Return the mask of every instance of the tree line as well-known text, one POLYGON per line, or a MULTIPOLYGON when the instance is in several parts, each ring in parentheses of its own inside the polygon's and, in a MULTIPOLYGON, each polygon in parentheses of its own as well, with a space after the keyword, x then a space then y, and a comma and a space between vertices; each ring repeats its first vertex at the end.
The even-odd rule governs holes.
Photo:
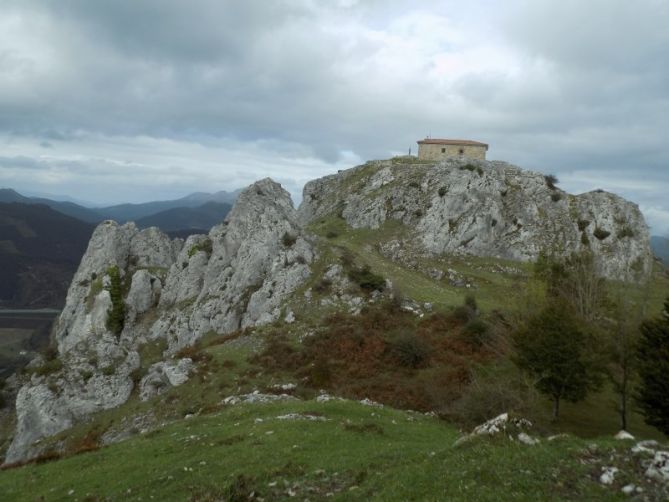
POLYGON ((562 401, 576 402, 582 400, 591 392, 600 389, 608 380, 617 396, 621 429, 627 429, 630 410, 634 405, 642 412, 646 422, 669 436, 669 299, 665 302, 663 312, 647 313, 649 286, 640 286, 634 292, 631 285, 622 286, 609 283, 599 275, 592 252, 584 252, 562 259, 543 257, 538 260, 535 269, 535 277, 545 285, 545 301, 539 310, 523 319, 513 336, 514 363, 531 378, 535 388, 553 401, 553 419, 558 420, 562 401))

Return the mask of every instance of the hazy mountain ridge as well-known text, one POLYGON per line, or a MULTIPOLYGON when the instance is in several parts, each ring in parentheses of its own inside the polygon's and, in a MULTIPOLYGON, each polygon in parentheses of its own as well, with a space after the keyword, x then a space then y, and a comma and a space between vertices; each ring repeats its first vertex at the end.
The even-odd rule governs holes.
POLYGON ((135 222, 139 228, 148 228, 154 226, 160 228, 163 232, 168 232, 192 229, 208 229, 224 220, 232 207, 230 203, 206 202, 200 206, 194 207, 178 207, 169 209, 135 220, 135 222))
MULTIPOLYGON (((197 192, 178 199, 146 202, 133 204, 128 203, 103 207, 88 208, 72 202, 59 201, 38 197, 27 197, 12 189, 4 188, 0 190, 0 202, 8 203, 15 202, 30 204, 43 204, 54 210, 86 222, 97 223, 109 219, 123 223, 130 221, 136 221, 169 210, 180 208, 186 208, 193 209, 201 207, 207 203, 232 204, 240 192, 239 190, 231 192, 221 191, 213 193, 197 192)), ((173 227, 168 230, 178 230, 182 229, 173 227)), ((209 211, 204 207, 203 213, 209 211)))

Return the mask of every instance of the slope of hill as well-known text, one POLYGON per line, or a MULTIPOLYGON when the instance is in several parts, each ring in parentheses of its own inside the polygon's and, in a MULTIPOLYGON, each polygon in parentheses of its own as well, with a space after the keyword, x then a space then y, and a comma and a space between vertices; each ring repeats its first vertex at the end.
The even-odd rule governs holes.
MULTIPOLYGON (((596 256, 602 274, 631 279, 625 284, 611 281, 611 288, 623 287, 632 303, 636 291, 634 281, 639 275, 653 279, 648 293, 648 311, 658 312, 669 283, 652 266, 646 226, 636 206, 607 192, 575 197, 547 185, 543 176, 501 163, 419 163, 405 159, 375 162, 306 185, 304 203, 296 212, 285 189, 266 178, 245 189, 222 224, 182 242, 155 230, 107 222, 97 226, 54 331, 59 353, 37 364, 19 382, 14 433, 0 431, 8 462, 95 449, 141 430, 148 431, 143 438, 94 453, 126 489, 136 490, 134 478, 118 471, 142 461, 142 451, 171 448, 181 432, 207 422, 209 448, 219 442, 245 469, 216 463, 199 449, 178 450, 203 468, 195 484, 171 484, 176 493, 204 486, 203 499, 229 496, 224 491, 239 482, 261 492, 278 468, 264 457, 265 439, 272 451, 281 451, 298 473, 285 481, 309 485, 302 473, 313 469, 366 470, 338 496, 389 495, 382 485, 397 474, 395 463, 361 455, 359 462, 331 444, 308 457, 325 436, 346 443, 353 436, 386 439, 382 452, 395 459, 412 420, 391 409, 385 423, 359 423, 357 406, 313 401, 320 389, 357 401, 367 397, 403 409, 430 412, 463 424, 512 409, 538 422, 537 430, 547 435, 566 431, 596 437, 617 432, 616 397, 608 386, 575 406, 565 405, 559 424, 545 420, 545 408, 549 404, 518 373, 510 358, 511 327, 528 309, 541 308, 545 286, 532 276, 532 262, 545 244, 564 244, 552 250, 559 256, 588 249, 596 256), (260 421, 250 422, 221 405, 224 395, 249 393, 251 402, 286 391, 305 400, 275 407, 241 407, 260 421), (313 424, 314 444, 290 431, 286 436, 277 416, 290 415, 302 433, 313 424), (213 462, 230 482, 209 479, 209 466, 213 462), (236 444, 253 437, 252 447, 239 457, 236 444), (161 424, 177 421, 163 436, 161 424), (631 271, 620 264, 638 263, 631 271)), ((425 479, 442 479, 438 466, 474 462, 479 454, 496 459, 475 474, 507 461, 501 471, 517 467, 516 454, 529 445, 494 442, 452 450, 454 426, 442 426, 448 449, 422 451, 408 461, 431 472, 425 479)), ((544 439, 529 454, 547 455, 553 463, 566 459, 565 471, 555 472, 567 497, 616 496, 622 488, 598 493, 602 459, 575 457, 544 439)), ((648 494, 657 487, 638 477, 641 464, 598 439, 597 446, 624 473, 618 481, 642 485, 648 494)), ((11 473, 8 488, 21 493, 22 473, 43 472, 71 480, 80 457, 11 473)), ((629 430, 646 438, 659 436, 631 412, 629 430)), ((78 478, 92 495, 116 494, 92 489, 99 478, 78 478)), ((449 484, 424 486, 425 494, 455 489, 449 484)), ((552 493, 557 485, 545 478, 537 493, 552 493)), ((167 464, 150 464, 164 470, 163 482, 176 479, 167 464)), ((365 417, 381 417, 381 408, 366 408, 365 417)), ((509 483, 509 490, 522 485, 518 478, 509 483)), ((371 455, 373 442, 360 448, 371 455)), ((150 467, 136 474, 146 480, 150 467)), ((267 498, 283 496, 268 489, 267 498)), ((404 494, 401 484, 388 485, 404 494)))
POLYGON ((192 229, 204 229, 206 231, 215 225, 223 221, 230 210, 232 206, 226 203, 209 202, 197 207, 179 207, 170 209, 138 219, 135 222, 139 228, 158 227, 165 232, 169 232, 192 229))
POLYGON ((0 203, 0 276, 0 305, 7 307, 36 308, 48 307, 57 308, 62 306, 71 279, 85 250, 93 230, 93 226, 72 217, 67 216, 44 205, 17 203, 0 203))
POLYGON ((669 265, 669 238, 657 236, 651 236, 651 246, 655 255, 663 261, 665 265, 669 265))
POLYGON ((96 500, 445 500, 461 501, 536 500, 630 500, 622 488, 632 485, 631 493, 647 500, 667 500, 667 487, 645 475, 649 454, 631 453, 635 441, 585 440, 568 435, 530 445, 503 437, 481 438, 459 446, 454 444, 461 435, 453 426, 422 414, 369 406, 353 401, 295 401, 219 407, 211 414, 170 423, 123 442, 98 449, 90 445, 91 438, 80 437, 81 454, 60 460, 0 472, 0 492, 13 501, 85 499, 96 500), (609 484, 600 482, 603 472, 616 468, 609 484))

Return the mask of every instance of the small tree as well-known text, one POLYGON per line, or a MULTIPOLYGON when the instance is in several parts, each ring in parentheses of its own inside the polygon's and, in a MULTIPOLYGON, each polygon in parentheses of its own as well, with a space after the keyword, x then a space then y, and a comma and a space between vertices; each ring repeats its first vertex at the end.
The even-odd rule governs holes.
POLYGON ((584 399, 589 391, 599 386, 601 382, 601 367, 593 352, 594 345, 589 334, 579 325, 579 321, 568 306, 562 302, 551 302, 544 310, 530 319, 526 326, 515 333, 514 342, 516 353, 515 362, 519 368, 527 372, 534 380, 534 385, 538 391, 550 397, 553 401, 553 419, 558 419, 561 400, 576 402, 584 399))
POLYGON ((637 401, 644 414, 646 423, 656 427, 666 435, 669 435, 669 297, 664 304, 664 310, 660 318, 643 322, 640 329, 641 333, 638 351, 638 368, 640 379, 640 386, 637 401))
POLYGON ((546 282, 548 296, 570 304, 577 314, 587 321, 593 321, 598 315, 600 310, 607 302, 605 281, 598 272, 593 253, 587 250, 577 253, 573 253, 564 259, 542 256, 535 266, 535 273, 546 282))
POLYGON ((117 266, 109 267, 108 274, 110 281, 108 289, 110 294, 112 305, 107 314, 107 328, 113 333, 117 335, 121 333, 124 327, 125 315, 125 304, 123 296, 123 287, 119 269, 117 266))

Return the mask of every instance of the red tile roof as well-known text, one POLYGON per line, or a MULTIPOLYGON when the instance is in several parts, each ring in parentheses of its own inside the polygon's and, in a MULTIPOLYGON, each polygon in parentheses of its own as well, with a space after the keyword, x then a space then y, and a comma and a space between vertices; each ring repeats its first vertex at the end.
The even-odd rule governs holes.
POLYGON ((470 140, 448 139, 439 139, 425 138, 427 139, 417 141, 418 144, 428 144, 451 145, 479 146, 488 147, 488 145, 484 143, 470 140))

